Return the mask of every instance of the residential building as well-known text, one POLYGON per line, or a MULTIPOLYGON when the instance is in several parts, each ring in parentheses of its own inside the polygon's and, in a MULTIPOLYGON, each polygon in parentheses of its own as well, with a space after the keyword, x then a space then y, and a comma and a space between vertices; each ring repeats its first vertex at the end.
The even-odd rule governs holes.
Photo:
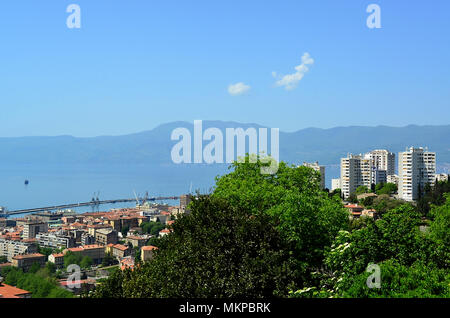
POLYGON ((180 207, 184 208, 184 209, 188 206, 192 199, 192 196, 189 194, 185 194, 180 196, 180 207))
POLYGON ((62 248, 70 248, 75 246, 75 240, 73 237, 69 236, 60 235, 52 233, 38 233, 36 236, 38 243, 41 247, 62 248))
POLYGON ((419 148, 410 147, 410 148, 403 152, 399 152, 399 158, 398 167, 399 175, 398 192, 399 198, 408 201, 413 201, 420 198, 426 184, 434 184, 436 171, 436 154, 421 147, 419 148))
POLYGON ((337 179, 332 179, 331 184, 331 191, 333 191, 337 189, 341 189, 341 179, 339 178, 335 178, 337 179))
POLYGON ((117 244, 112 247, 112 255, 118 259, 119 260, 129 255, 130 255, 131 252, 129 247, 124 245, 118 244, 117 244))
POLYGON ((127 243, 131 243, 133 247, 139 247, 139 248, 145 245, 149 239, 149 237, 147 236, 139 236, 133 235, 131 236, 127 236, 125 240, 127 243))
POLYGON ((83 233, 81 236, 81 245, 90 245, 95 244, 95 237, 87 233, 83 233))
POLYGON ((367 154, 370 159, 371 159, 372 163, 372 165, 375 169, 382 170, 386 171, 386 175, 394 175, 395 173, 395 154, 387 150, 381 149, 382 150, 378 149, 376 150, 371 151, 367 154))
POLYGON ((94 225, 89 225, 87 226, 88 232, 88 234, 95 237, 95 234, 97 230, 104 229, 112 229, 111 225, 107 224, 92 224, 94 225))
POLYGON ((371 183, 376 185, 377 184, 382 183, 386 183, 387 181, 387 171, 385 170, 381 170, 375 167, 372 167, 372 179, 371 183))
POLYGON ((50 254, 48 257, 48 261, 55 264, 57 268, 61 268, 64 267, 64 255, 63 253, 60 253, 56 254, 50 254))
POLYGON ((37 247, 36 245, 31 243, 32 242, 25 242, 21 241, 4 239, 0 238, 0 256, 6 256, 8 261, 12 261, 13 257, 18 255, 25 254, 31 254, 37 252, 37 247))
POLYGON ((87 256, 91 258, 94 264, 98 264, 101 263, 105 256, 105 247, 100 245, 94 244, 92 245, 87 245, 79 247, 70 248, 63 251, 64 256, 68 251, 69 251, 75 254, 79 254, 82 258, 83 257, 87 256))
POLYGON ((396 174, 392 175, 388 175, 387 178, 387 183, 392 183, 398 186, 398 175, 394 175, 396 174))
POLYGON ((48 229, 48 225, 47 222, 46 222, 34 220, 32 221, 28 221, 24 223, 23 236, 24 240, 25 239, 35 238, 38 233, 47 233, 48 229))
POLYGON ((304 162, 303 165, 304 166, 311 168, 320 173, 320 185, 321 189, 325 189, 325 166, 321 166, 317 163, 319 162, 312 163, 308 163, 304 162))
POLYGON ((371 188, 372 180, 372 161, 370 158, 364 157, 361 155, 354 155, 350 154, 345 158, 341 158, 341 190, 344 196, 344 198, 348 198, 359 186, 365 186, 369 189, 371 188))
POLYGON ((144 262, 152 259, 153 257, 154 251, 158 249, 157 247, 153 246, 149 245, 151 246, 142 246, 141 249, 141 260, 144 262))
POLYGON ((95 231, 95 240, 97 244, 105 245, 112 244, 116 244, 118 240, 118 232, 115 230, 111 228, 107 228, 103 229, 99 229, 95 231))
POLYGON ((128 268, 132 270, 134 269, 135 265, 135 261, 134 257, 130 256, 129 256, 122 258, 120 261, 120 267, 122 271, 128 268))
POLYGON ((38 253, 35 253, 31 254, 17 255, 12 258, 12 266, 22 269, 25 271, 28 271, 34 263, 38 263, 41 267, 45 265, 46 259, 47 259, 45 255, 38 253))

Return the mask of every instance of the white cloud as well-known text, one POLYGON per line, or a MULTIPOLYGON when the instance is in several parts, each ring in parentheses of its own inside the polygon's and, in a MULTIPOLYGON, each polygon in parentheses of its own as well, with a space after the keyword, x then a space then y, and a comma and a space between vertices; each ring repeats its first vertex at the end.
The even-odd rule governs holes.
POLYGON ((238 83, 229 85, 228 87, 228 91, 230 95, 235 96, 240 95, 250 90, 250 86, 243 83, 244 82, 240 82, 238 83))
MULTIPOLYGON (((275 85, 279 87, 280 86, 284 86, 286 90, 291 90, 295 88, 299 82, 309 70, 308 65, 314 64, 314 59, 310 55, 310 54, 306 52, 303 55, 301 59, 302 63, 295 67, 296 72, 291 74, 284 75, 280 79, 276 81, 275 85)), ((272 72, 272 76, 276 78, 277 76, 277 72, 272 72)))

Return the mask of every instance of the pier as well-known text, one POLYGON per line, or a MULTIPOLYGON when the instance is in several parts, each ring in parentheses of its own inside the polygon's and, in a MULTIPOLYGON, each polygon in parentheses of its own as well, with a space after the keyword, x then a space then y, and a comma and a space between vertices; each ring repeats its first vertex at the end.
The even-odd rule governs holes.
POLYGON ((75 203, 60 205, 51 206, 35 208, 26 209, 10 211, 5 211, 2 213, 3 217, 6 217, 18 214, 32 213, 37 212, 49 211, 67 209, 79 207, 90 206, 96 206, 104 204, 126 203, 129 202, 142 202, 142 200, 150 201, 171 200, 177 200, 180 198, 177 196, 170 197, 156 197, 136 200, 136 198, 130 199, 101 200, 95 200, 87 202, 75 203))

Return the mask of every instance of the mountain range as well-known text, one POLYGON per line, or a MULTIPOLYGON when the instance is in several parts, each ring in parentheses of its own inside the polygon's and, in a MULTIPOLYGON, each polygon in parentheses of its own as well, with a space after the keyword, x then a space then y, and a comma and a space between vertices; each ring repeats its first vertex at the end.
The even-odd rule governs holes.
MULTIPOLYGON (((16 137, 0 138, 0 146, 1 152, 0 163, 25 163, 29 164, 38 163, 50 164, 55 163, 87 163, 107 164, 111 163, 130 164, 145 164, 149 163, 164 164, 172 164, 170 152, 172 148, 177 142, 170 139, 171 134, 174 129, 180 127, 188 128, 193 136, 193 123, 185 122, 171 122, 143 132, 119 136, 104 136, 83 138, 70 136, 16 137)), ((428 147, 429 150, 437 153, 437 161, 439 169, 449 170, 450 166, 450 125, 432 126, 409 125, 404 127, 397 127, 379 126, 373 127, 361 126, 339 127, 327 129, 313 128, 302 129, 294 132, 286 132, 280 131, 280 159, 292 163, 317 161, 321 164, 328 165, 338 165, 340 158, 350 153, 359 154, 375 149, 387 149, 396 153, 404 151, 406 147, 428 147)), ((225 129, 241 127, 245 129, 250 127, 261 128, 261 125, 219 121, 203 121, 203 131, 210 127, 219 128, 225 137, 225 129)), ((204 146, 209 142, 204 141, 204 146)))

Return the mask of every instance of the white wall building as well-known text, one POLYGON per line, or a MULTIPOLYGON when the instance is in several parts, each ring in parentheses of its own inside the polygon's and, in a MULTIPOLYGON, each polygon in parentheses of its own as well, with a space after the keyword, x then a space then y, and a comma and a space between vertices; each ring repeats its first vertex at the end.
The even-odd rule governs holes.
POLYGON ((317 163, 319 162, 312 163, 308 163, 304 162, 303 165, 304 166, 311 168, 312 168, 320 173, 321 177, 320 183, 321 189, 325 189, 325 166, 321 166, 317 163))
POLYGON ((436 155, 434 152, 430 152, 423 148, 416 148, 412 147, 404 151, 399 153, 398 171, 399 179, 398 190, 399 198, 408 201, 417 200, 427 183, 433 184, 435 180, 436 166, 436 155))
POLYGON ((435 180, 438 181, 446 181, 444 182, 448 181, 449 177, 449 175, 447 174, 436 174, 435 176, 435 180))
POLYGON ((339 178, 335 178, 337 179, 332 179, 331 182, 331 191, 333 191, 337 189, 341 189, 341 179, 339 178))
POLYGON ((344 198, 348 198, 359 186, 365 186, 370 189, 372 182, 372 168, 371 159, 364 157, 361 155, 354 155, 350 154, 345 158, 341 158, 341 190, 344 196, 344 198))
POLYGON ((394 175, 395 173, 395 154, 384 149, 378 149, 370 152, 366 154, 372 161, 372 164, 374 168, 380 170, 384 170, 386 171, 386 175, 394 175))

